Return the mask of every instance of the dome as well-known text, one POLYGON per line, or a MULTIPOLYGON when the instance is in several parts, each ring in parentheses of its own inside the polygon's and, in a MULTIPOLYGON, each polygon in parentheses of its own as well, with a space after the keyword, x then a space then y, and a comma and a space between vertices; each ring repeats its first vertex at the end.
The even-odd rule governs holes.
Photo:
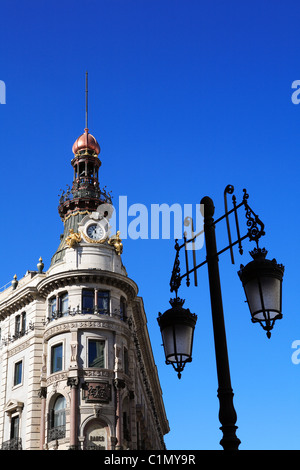
POLYGON ((100 152, 100 147, 97 141, 94 136, 89 133, 87 128, 86 127, 84 134, 83 134, 79 137, 77 139, 74 143, 72 149, 73 153, 75 154, 80 150, 87 149, 92 150, 98 155, 100 152))

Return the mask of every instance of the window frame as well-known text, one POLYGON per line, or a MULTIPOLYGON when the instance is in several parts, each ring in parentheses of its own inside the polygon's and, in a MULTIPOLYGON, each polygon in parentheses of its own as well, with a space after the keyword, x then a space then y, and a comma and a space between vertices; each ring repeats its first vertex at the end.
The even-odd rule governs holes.
POLYGON ((127 302, 125 298, 126 297, 121 296, 120 299, 120 319, 124 321, 128 320, 127 319, 127 302))
POLYGON ((20 428, 20 417, 19 413, 12 416, 11 415, 10 430, 10 439, 17 439, 19 438, 20 428))
POLYGON ((63 371, 64 369, 64 343, 61 341, 51 345, 50 354, 50 374, 52 374, 63 371), (58 350, 58 348, 61 348, 61 358, 60 356, 61 362, 61 368, 54 370, 54 365, 57 360, 58 357, 54 358, 54 352, 58 350))
POLYGON ((81 310, 83 314, 93 314, 95 311, 95 289, 89 288, 84 288, 83 290, 82 288, 81 299, 81 304, 82 308, 81 310), (92 307, 85 307, 84 304, 84 302, 88 299, 92 299, 92 307), (88 296, 87 293, 92 294, 88 296))
POLYGON ((128 348, 124 346, 123 351, 123 369, 125 374, 128 375, 129 375, 129 352, 128 348))
POLYGON ((69 294, 67 291, 63 291, 65 292, 60 293, 58 299, 59 297, 59 313, 62 315, 60 316, 64 316, 68 315, 69 307, 69 294), (63 310, 63 306, 66 301, 67 305, 66 309, 63 310))
POLYGON ((48 317, 50 321, 65 316, 67 316, 69 312, 69 295, 68 291, 63 291, 55 295, 52 295, 48 300, 48 317), (63 301, 65 302, 66 300, 67 298, 67 308, 63 310, 63 301))
MULTIPOLYGON (((87 338, 87 356, 86 360, 87 366, 88 368, 97 369, 105 369, 106 367, 106 339, 102 338, 94 337, 91 337, 87 338), (103 356, 103 366, 99 366, 91 365, 91 357, 90 346, 92 342, 97 343, 102 343, 103 348, 102 352, 103 356)), ((96 361, 94 357, 93 362, 96 361)))
POLYGON ((109 315, 110 313, 110 291, 104 290, 98 290, 97 288, 97 306, 95 306, 95 310, 96 309, 98 314, 105 315, 109 315), (107 307, 106 309, 102 308, 100 309, 99 306, 99 301, 102 299, 107 300, 107 307), (100 313, 99 310, 103 310, 100 313))
POLYGON ((49 442, 65 438, 66 434, 66 418, 67 402, 66 397, 62 394, 57 394, 52 402, 53 404, 49 410, 48 427, 48 434, 47 441, 49 442), (59 399, 64 399, 64 408, 59 408, 58 411, 55 407, 59 399))
POLYGON ((21 360, 17 360, 14 364, 13 386, 13 388, 23 385, 23 369, 24 371, 23 364, 23 359, 19 359, 21 360))
POLYGON ((81 308, 82 314, 93 314, 106 315, 110 315, 110 291, 101 289, 93 288, 83 288, 81 295, 81 308), (102 299, 107 301, 107 307, 102 309, 102 305, 101 301, 102 299), (89 306, 86 306, 85 303, 89 304, 89 306), (90 300, 87 302, 85 301, 90 300))

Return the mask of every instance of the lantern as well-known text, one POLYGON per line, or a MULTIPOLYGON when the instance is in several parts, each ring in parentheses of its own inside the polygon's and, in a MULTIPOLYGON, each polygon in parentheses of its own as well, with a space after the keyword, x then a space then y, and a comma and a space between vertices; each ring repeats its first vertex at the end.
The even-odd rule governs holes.
POLYGON ((166 360, 166 364, 172 364, 180 379, 181 375, 186 363, 192 361, 192 351, 194 331, 197 319, 197 315, 191 313, 189 309, 184 309, 183 306, 184 300, 177 297, 175 299, 171 299, 170 303, 172 307, 163 314, 159 313, 159 317, 157 319, 161 332, 166 360))
POLYGON ((250 254, 254 260, 245 266, 241 265, 240 270, 238 274, 242 282, 253 322, 259 322, 263 328, 267 333, 267 337, 270 338, 272 329, 276 320, 282 318, 282 282, 284 271, 284 267, 277 263, 275 259, 271 260, 266 259, 267 252, 265 249, 255 248, 250 254))

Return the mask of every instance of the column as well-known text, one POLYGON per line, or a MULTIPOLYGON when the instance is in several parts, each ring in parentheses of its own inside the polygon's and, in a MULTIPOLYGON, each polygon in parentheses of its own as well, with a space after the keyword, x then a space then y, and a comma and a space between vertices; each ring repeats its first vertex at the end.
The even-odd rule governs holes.
POLYGON ((68 387, 69 385, 71 389, 70 408, 70 449, 76 450, 77 446, 77 423, 78 401, 77 399, 78 395, 78 389, 79 381, 78 377, 69 377, 67 383, 68 387))
POLYGON ((114 384, 116 391, 116 433, 117 443, 115 447, 116 450, 122 450, 122 415, 121 394, 121 389, 125 387, 125 383, 124 381, 117 378, 115 379, 114 380, 114 384))
POLYGON ((39 392, 38 395, 40 399, 41 397, 41 409, 40 428, 40 450, 43 450, 44 445, 45 441, 45 430, 46 424, 45 420, 46 416, 46 404, 47 388, 45 387, 41 387, 39 392))

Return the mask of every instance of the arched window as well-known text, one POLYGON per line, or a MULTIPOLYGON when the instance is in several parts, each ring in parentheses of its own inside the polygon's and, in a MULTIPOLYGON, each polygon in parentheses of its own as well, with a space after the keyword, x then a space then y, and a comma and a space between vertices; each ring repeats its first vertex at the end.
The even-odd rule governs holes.
POLYGON ((53 411, 53 427, 56 427, 65 425, 65 416, 66 400, 64 396, 60 395, 56 400, 54 404, 53 411))
POLYGON ((50 419, 48 435, 48 441, 60 439, 65 437, 65 433, 66 415, 65 411, 66 409, 66 400, 64 396, 58 395, 54 403, 53 407, 50 411, 50 419))

